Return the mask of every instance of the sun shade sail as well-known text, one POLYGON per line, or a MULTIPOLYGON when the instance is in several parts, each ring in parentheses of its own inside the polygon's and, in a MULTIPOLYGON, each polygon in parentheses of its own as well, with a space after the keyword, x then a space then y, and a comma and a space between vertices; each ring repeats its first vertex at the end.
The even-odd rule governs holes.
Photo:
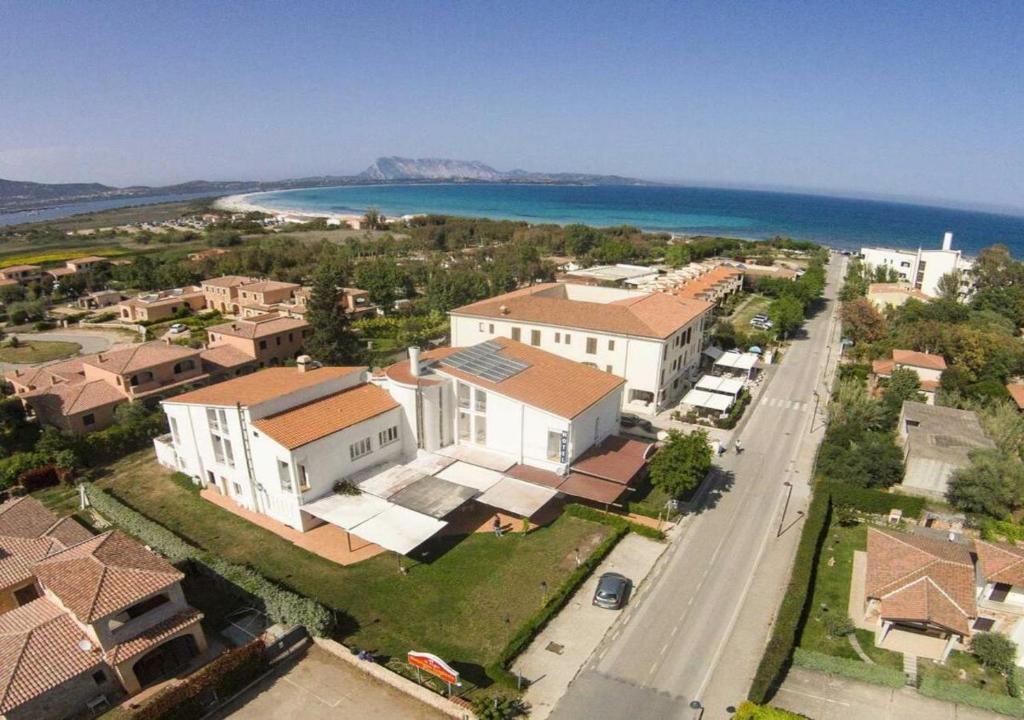
POLYGON ((438 478, 483 492, 487 490, 500 481, 503 475, 499 472, 479 467, 460 461, 454 463, 437 474, 438 478))
POLYGON ((714 393, 695 389, 688 392, 681 402, 687 405, 712 409, 722 412, 726 411, 733 403, 733 398, 719 393, 714 393))
POLYGON ((478 502, 524 517, 530 517, 535 513, 557 494, 554 490, 504 476, 501 480, 477 498, 478 502))
POLYGON ((407 554, 443 529, 447 523, 397 505, 390 505, 387 509, 353 529, 353 534, 365 540, 400 554, 407 554))

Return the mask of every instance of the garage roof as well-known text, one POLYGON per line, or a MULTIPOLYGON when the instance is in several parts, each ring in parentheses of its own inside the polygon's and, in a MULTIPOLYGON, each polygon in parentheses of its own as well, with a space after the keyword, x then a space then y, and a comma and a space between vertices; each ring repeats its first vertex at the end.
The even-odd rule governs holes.
POLYGON ((614 503, 628 488, 624 485, 575 472, 570 474, 558 488, 558 492, 606 504, 614 503))

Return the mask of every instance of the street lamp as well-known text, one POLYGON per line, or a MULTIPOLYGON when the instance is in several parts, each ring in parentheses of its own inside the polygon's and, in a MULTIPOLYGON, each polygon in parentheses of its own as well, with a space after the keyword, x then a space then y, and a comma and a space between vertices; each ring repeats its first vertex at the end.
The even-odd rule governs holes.
POLYGON ((784 520, 788 510, 788 506, 790 502, 793 486, 791 482, 787 480, 783 484, 787 489, 787 496, 782 515, 780 519, 779 526, 777 532, 777 538, 781 536, 783 527, 784 520))
POLYGON ((546 602, 548 589, 548 585, 546 581, 542 580, 540 583, 540 587, 542 591, 543 595, 542 606, 547 603, 546 602))
POLYGON ((694 711, 692 716, 695 720, 699 720, 703 717, 704 707, 699 700, 692 700, 689 704, 689 708, 694 711))

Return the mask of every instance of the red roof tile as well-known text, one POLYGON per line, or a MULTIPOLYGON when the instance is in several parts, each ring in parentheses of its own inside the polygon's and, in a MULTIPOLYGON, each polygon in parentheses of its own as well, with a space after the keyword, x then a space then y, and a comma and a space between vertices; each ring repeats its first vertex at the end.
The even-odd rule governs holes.
POLYGON ((590 448, 572 464, 572 470, 621 484, 629 484, 645 466, 652 444, 613 435, 607 437, 599 444, 590 448))

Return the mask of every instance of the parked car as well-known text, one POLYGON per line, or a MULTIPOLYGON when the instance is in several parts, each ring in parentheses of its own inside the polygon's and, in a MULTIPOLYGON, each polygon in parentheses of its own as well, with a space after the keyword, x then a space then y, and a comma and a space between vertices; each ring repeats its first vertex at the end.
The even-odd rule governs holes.
POLYGON ((172 334, 178 334, 183 332, 187 330, 187 326, 181 323, 173 323, 169 328, 169 332, 172 334))
POLYGON ((607 609, 620 609, 624 604, 631 580, 620 574, 611 572, 603 574, 599 579, 593 599, 593 605, 607 609))
POLYGON ((650 421, 643 420, 634 415, 624 414, 620 418, 620 425, 625 428, 632 428, 636 427, 646 432, 651 433, 655 432, 655 428, 650 421))
POLYGON ((762 314, 755 314, 751 319, 751 324, 755 321, 762 322, 769 321, 769 316, 762 314))

